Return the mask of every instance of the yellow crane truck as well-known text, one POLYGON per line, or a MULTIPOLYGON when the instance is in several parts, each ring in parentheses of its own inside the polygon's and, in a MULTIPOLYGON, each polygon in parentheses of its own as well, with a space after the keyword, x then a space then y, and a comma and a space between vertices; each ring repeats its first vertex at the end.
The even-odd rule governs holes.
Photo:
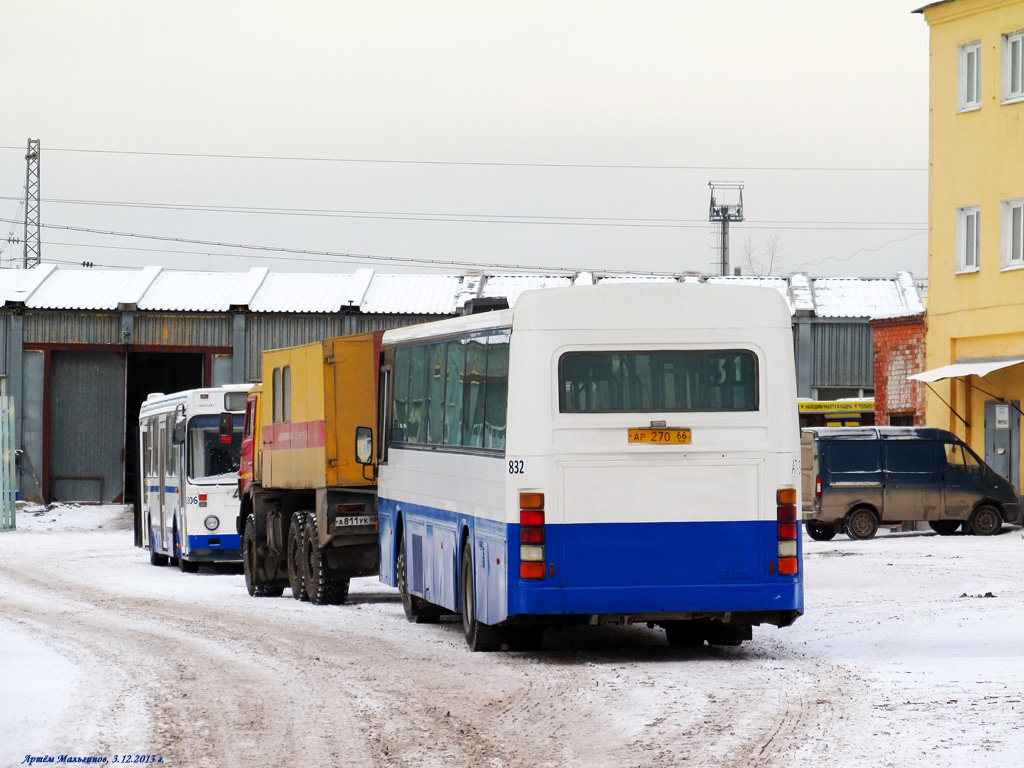
POLYGON ((315 604, 341 604, 347 597, 350 578, 379 573, 373 427, 376 423, 377 377, 381 332, 333 338, 296 347, 264 351, 262 361, 263 381, 251 390, 247 402, 239 477, 240 512, 238 522, 247 591, 254 597, 280 596, 288 586, 296 599, 306 599, 315 604))

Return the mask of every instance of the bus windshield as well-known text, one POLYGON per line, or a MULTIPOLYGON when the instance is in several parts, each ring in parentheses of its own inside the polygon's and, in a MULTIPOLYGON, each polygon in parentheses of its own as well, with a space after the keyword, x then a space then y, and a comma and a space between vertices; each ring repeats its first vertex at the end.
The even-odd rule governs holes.
POLYGON ((206 414, 194 417, 189 423, 187 440, 188 452, 188 474, 191 479, 205 479, 237 474, 240 463, 240 449, 244 414, 232 414, 232 437, 230 443, 222 443, 219 431, 219 416, 214 414, 206 414))

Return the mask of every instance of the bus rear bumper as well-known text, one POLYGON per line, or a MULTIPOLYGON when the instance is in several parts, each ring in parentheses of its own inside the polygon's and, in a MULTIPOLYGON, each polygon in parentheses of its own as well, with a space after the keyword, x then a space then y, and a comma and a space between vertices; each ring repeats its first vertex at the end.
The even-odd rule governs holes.
POLYGON ((236 533, 216 536, 188 536, 189 549, 187 559, 192 562, 204 563, 223 562, 241 562, 240 543, 240 538, 236 533))
POLYGON ((792 583, 717 586, 675 586, 596 588, 574 587, 521 589, 509 611, 510 618, 542 615, 548 617, 586 617, 587 623, 629 623, 712 618, 719 620, 756 624, 765 623, 788 627, 803 611, 803 592, 801 583, 792 583))

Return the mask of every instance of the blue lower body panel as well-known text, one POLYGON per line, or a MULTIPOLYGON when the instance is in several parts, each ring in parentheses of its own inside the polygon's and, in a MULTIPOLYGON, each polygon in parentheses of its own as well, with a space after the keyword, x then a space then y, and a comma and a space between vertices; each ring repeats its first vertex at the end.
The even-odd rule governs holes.
POLYGON ((208 536, 201 535, 188 537, 189 551, 188 560, 195 562, 236 562, 241 561, 240 546, 240 536, 236 534, 228 534, 224 535, 208 536))
POLYGON ((520 578, 519 525, 497 523, 416 505, 379 499, 381 561, 381 580, 395 587, 395 535, 400 515, 403 521, 410 584, 414 593, 451 610, 460 611, 458 589, 462 559, 460 549, 463 535, 469 536, 477 592, 487 596, 476 612, 482 621, 491 624, 519 616, 570 616, 574 615, 757 612, 803 613, 802 565, 795 577, 777 574, 778 544, 776 521, 718 522, 551 524, 545 526, 545 578, 539 579, 520 578))

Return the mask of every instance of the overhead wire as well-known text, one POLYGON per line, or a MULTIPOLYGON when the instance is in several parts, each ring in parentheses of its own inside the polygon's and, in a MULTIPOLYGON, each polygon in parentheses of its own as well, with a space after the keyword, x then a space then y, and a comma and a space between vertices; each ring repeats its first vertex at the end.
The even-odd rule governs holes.
MULTIPOLYGON (((928 168, 904 167, 755 166, 702 165, 581 163, 525 162, 473 161, 360 158, 345 158, 321 156, 291 156, 244 154, 96 149, 57 147, 46 147, 46 151, 92 154, 212 159, 227 159, 306 162, 387 164, 396 165, 429 165, 452 166, 592 169, 733 171, 837 172, 926 172, 928 168)), ((24 151, 24 147, 0 144, 0 149, 24 151)))
MULTIPOLYGON (((345 210, 162 203, 53 198, 45 198, 44 202, 51 204, 88 205, 103 207, 120 207, 137 209, 317 217, 475 223, 661 228, 703 228, 708 226, 708 220, 643 217, 550 216, 521 214, 491 214, 345 210)), ((759 220, 748 220, 743 223, 757 229, 882 231, 904 231, 912 229, 925 229, 928 224, 921 222, 895 222, 759 220)), ((0 200, 14 198, 10 196, 0 196, 0 200)))

